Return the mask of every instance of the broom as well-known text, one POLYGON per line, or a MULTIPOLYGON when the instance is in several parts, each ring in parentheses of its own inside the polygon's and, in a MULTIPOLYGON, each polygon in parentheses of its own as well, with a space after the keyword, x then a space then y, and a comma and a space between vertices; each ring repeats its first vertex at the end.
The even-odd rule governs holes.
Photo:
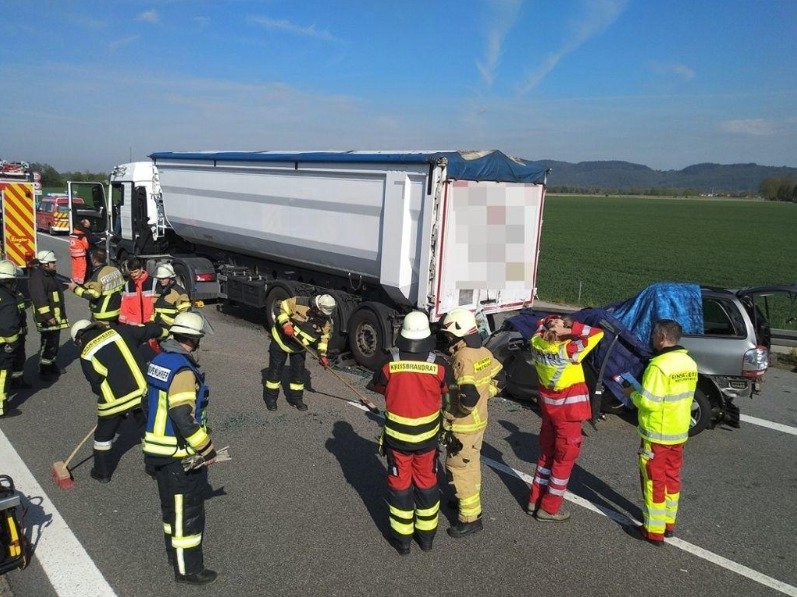
MULTIPOLYGON (((323 368, 328 372, 333 374, 336 378, 346 386, 356 395, 360 403, 364 405, 370 412, 378 414, 380 409, 369 399, 362 394, 344 378, 335 371, 330 368, 323 368)), ((314 351, 311 347, 307 346, 306 349, 314 358, 320 362, 320 358, 317 352, 314 351)))
POLYGON ((88 439, 93 435, 96 429, 96 424, 80 442, 71 453, 65 461, 60 461, 54 462, 51 468, 51 475, 55 483, 60 489, 65 490, 72 489, 74 482, 68 467, 68 465, 88 439))

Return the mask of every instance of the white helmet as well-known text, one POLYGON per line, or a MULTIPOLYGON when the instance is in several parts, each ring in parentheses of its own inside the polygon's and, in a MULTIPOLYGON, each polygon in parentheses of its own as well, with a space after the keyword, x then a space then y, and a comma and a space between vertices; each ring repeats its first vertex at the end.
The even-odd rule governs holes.
POLYGON ((204 320, 199 314, 191 312, 184 312, 178 314, 175 318, 173 323, 168 331, 172 334, 196 337, 202 337, 204 334, 203 325, 204 327, 204 320))
POLYGON ((84 319, 82 319, 73 324, 71 328, 70 333, 72 340, 75 341, 79 333, 91 325, 91 321, 84 319))
POLYGON ((37 253, 36 258, 39 262, 43 264, 50 263, 55 263, 57 260, 55 255, 53 251, 44 250, 37 253))
POLYGON ((331 295, 327 294, 322 294, 314 297, 313 302, 316 309, 320 311, 325 315, 330 316, 334 312, 336 305, 336 301, 331 295))
POLYGON ((464 308, 455 308, 447 314, 443 321, 443 330, 455 336, 460 338, 478 331, 474 314, 470 311, 464 308))
POLYGON ((430 337, 431 334, 428 317, 425 313, 418 311, 412 311, 404 317, 400 334, 403 337, 409 340, 420 340, 430 337))
POLYGON ((11 262, 7 260, 2 260, 0 263, 0 279, 12 279, 17 277, 17 269, 16 265, 11 262))
POLYGON ((172 265, 168 263, 163 263, 156 268, 155 278, 161 279, 166 278, 172 278, 176 277, 175 271, 172 265))

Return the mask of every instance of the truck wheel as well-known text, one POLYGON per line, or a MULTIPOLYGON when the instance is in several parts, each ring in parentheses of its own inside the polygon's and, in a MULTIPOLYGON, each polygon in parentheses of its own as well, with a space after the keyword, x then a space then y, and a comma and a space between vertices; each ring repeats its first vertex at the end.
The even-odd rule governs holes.
POLYGON ((690 437, 697 435, 712 424, 713 411, 711 402, 708 396, 700 386, 695 389, 694 399, 692 404, 691 419, 689 433, 690 437))
POLYGON ((348 323, 349 347, 356 362, 372 371, 376 368, 384 357, 384 349, 386 342, 386 327, 377 313, 368 307, 360 307, 353 314, 348 323))
POLYGON ((268 331, 274 326, 279 309, 282 301, 295 295, 295 290, 289 282, 283 281, 279 281, 269 284, 265 300, 266 324, 268 331))

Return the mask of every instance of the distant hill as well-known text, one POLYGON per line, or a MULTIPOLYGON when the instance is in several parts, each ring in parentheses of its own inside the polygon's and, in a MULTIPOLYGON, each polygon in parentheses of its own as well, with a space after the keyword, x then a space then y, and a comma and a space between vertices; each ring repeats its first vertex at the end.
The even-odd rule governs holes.
POLYGON ((550 187, 575 187, 584 189, 629 191, 635 189, 642 191, 655 188, 691 189, 705 193, 716 192, 757 192, 763 179, 773 177, 797 179, 797 168, 764 166, 751 163, 726 165, 711 163, 694 164, 681 170, 654 170, 644 165, 621 161, 594 161, 574 163, 550 160, 542 160, 533 163, 545 168, 552 168, 547 181, 550 187))

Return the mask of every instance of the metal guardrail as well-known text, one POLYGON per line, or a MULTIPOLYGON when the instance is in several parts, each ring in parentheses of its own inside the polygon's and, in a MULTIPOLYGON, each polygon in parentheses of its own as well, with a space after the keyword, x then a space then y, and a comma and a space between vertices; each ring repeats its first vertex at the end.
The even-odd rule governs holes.
POLYGON ((771 329, 771 343, 776 346, 797 347, 797 331, 780 329, 771 329))

